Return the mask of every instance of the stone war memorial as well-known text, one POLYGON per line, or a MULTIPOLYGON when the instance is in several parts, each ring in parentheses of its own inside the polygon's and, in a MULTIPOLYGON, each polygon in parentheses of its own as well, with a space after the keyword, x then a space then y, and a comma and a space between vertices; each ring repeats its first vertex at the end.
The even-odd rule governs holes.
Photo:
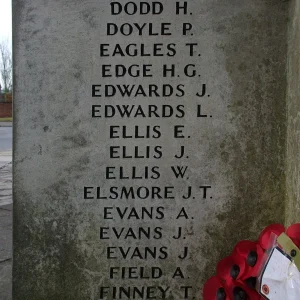
POLYGON ((13 300, 57 300, 134 299, 203 300, 202 289, 207 279, 214 274, 217 262, 230 253, 236 242, 245 239, 255 239, 263 228, 272 223, 290 224, 300 221, 299 92, 300 0, 192 0, 186 1, 156 0, 107 1, 101 0, 13 0, 14 96, 14 202, 13 300))

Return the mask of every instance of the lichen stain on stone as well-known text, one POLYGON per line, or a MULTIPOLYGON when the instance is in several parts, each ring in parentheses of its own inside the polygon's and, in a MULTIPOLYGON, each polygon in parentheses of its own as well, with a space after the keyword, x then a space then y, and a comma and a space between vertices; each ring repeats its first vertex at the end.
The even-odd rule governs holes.
POLYGON ((65 169, 69 176, 71 176, 77 179, 82 178, 80 177, 84 176, 83 172, 87 169, 90 162, 90 158, 88 154, 85 154, 74 161, 76 162, 73 163, 65 169))
POLYGON ((286 226, 290 226, 291 224, 299 222, 300 214, 300 186, 299 182, 300 174, 299 170, 300 162, 299 156, 300 150, 300 116, 299 91, 300 69, 300 60, 299 51, 295 51, 295 49, 299 49, 300 45, 300 3, 296 0, 290 0, 290 15, 288 37, 288 70, 287 74, 288 82, 288 88, 286 101, 288 105, 288 123, 287 130, 288 134, 287 139, 287 163, 286 167, 287 171, 287 176, 286 181, 287 187, 286 208, 286 226))
MULTIPOLYGON (((35 241, 35 247, 34 252, 30 247, 22 249, 25 260, 23 264, 27 269, 22 269, 19 264, 18 274, 15 278, 16 282, 26 276, 27 285, 18 290, 18 294, 15 294, 15 300, 41 300, 74 299, 83 300, 90 299, 90 287, 88 278, 83 271, 74 272, 74 264, 81 266, 85 264, 84 254, 78 251, 77 242, 67 241, 63 237, 59 238, 51 233, 46 225, 41 233, 42 238, 38 241, 35 241)), ((68 227, 65 225, 59 228, 61 236, 68 227)), ((33 237, 30 235, 29 243, 33 237)))
POLYGON ((74 76, 77 80, 82 82, 82 67, 78 64, 74 64, 73 69, 74 67, 73 74, 74 76))
POLYGON ((49 129, 49 126, 44 126, 43 128, 44 132, 52 131, 49 129))
POLYGON ((85 23, 91 28, 96 28, 97 26, 97 24, 95 16, 93 15, 94 13, 94 11, 90 10, 85 10, 80 13, 80 16, 83 21, 84 20, 85 23))
POLYGON ((218 212, 212 219, 211 223, 206 227, 202 238, 204 246, 200 247, 202 255, 206 261, 201 277, 202 284, 215 273, 215 266, 220 259, 230 254, 235 244, 239 241, 245 239, 257 239, 260 231, 266 226, 272 223, 284 223, 285 175, 283 171, 285 162, 285 128, 286 124, 285 109, 285 69, 286 41, 281 37, 286 36, 286 25, 287 5, 279 1, 275 3, 265 3, 258 6, 261 11, 257 18, 243 13, 236 15, 231 19, 232 25, 232 32, 228 34, 228 40, 222 43, 226 58, 226 68, 233 87, 230 103, 227 107, 234 117, 230 120, 238 130, 236 134, 226 136, 220 145, 222 163, 229 182, 227 194, 232 194, 231 198, 222 211, 218 212), (265 30, 269 27, 270 32, 266 35, 265 30))
POLYGON ((82 133, 79 133, 73 136, 63 136, 62 139, 64 143, 63 146, 66 149, 73 149, 87 147, 90 143, 82 133))
MULTIPOLYGON (((22 216, 22 223, 17 219, 14 220, 14 226, 18 229, 14 234, 16 239, 15 246, 15 257, 18 261, 18 265, 14 268, 14 279, 16 287, 14 295, 14 299, 19 300, 39 300, 76 299, 80 300, 95 299, 90 297, 91 290, 90 277, 84 272, 74 272, 74 265, 84 268, 92 268, 93 265, 89 263, 86 257, 86 253, 80 247, 81 242, 77 232, 78 223, 82 219, 81 212, 76 209, 72 202, 70 197, 69 186, 66 180, 59 180, 51 185, 41 193, 44 202, 37 201, 33 203, 28 195, 24 194, 21 203, 16 203, 17 216, 22 216), (21 284, 25 275, 26 277, 26 285, 21 284), (18 260, 18 256, 22 257, 22 263, 18 260), (33 243, 34 248, 30 247, 33 243)), ((98 263, 97 267, 102 268, 98 263)))
POLYGON ((30 5, 26 12, 26 22, 29 23, 34 23, 36 17, 35 13, 34 15, 35 8, 31 6, 30 5))
POLYGON ((37 146, 39 147, 38 154, 38 155, 42 155, 43 151, 43 149, 41 145, 37 146))
POLYGON ((80 118, 79 120, 75 120, 73 123, 73 127, 76 128, 78 128, 81 123, 81 122, 80 118))
POLYGON ((68 200, 69 198, 69 194, 67 181, 65 180, 60 180, 55 183, 51 185, 46 189, 44 190, 44 194, 50 197, 49 201, 56 201, 54 202, 61 200, 68 200))

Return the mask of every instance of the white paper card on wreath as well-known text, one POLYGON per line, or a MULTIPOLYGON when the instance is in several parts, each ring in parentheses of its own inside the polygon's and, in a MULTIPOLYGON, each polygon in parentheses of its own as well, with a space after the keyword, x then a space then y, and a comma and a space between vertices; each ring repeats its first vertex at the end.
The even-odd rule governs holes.
POLYGON ((260 287, 260 293, 268 299, 271 300, 300 300, 300 274, 298 269, 291 259, 284 254, 279 248, 275 248, 270 256, 262 275, 260 287))

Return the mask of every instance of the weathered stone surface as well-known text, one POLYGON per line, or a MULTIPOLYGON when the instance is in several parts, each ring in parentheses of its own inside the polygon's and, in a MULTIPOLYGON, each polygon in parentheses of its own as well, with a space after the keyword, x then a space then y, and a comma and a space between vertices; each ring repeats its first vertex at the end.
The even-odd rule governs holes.
POLYGON ((12 205, 0 205, 0 291, 1 299, 6 300, 12 300, 12 205))
POLYGON ((248 238, 256 238, 261 229, 273 222, 284 223, 285 217, 286 101, 286 68, 288 2, 279 0, 265 0, 189 1, 193 16, 174 16, 172 1, 164 2, 165 10, 163 17, 145 16, 134 18, 134 22, 144 22, 181 24, 186 21, 194 24, 194 37, 182 37, 178 30, 170 37, 136 37, 128 39, 119 36, 114 39, 105 35, 105 25, 109 22, 129 22, 133 17, 112 17, 109 13, 109 1, 61 0, 57 1, 13 0, 14 14, 14 60, 15 66, 14 117, 15 121, 14 136, 15 159, 14 174, 14 300, 99 299, 99 286, 157 285, 171 288, 167 299, 182 299, 178 286, 193 286, 192 298, 201 299, 201 287, 205 280, 214 273, 216 261, 228 254, 237 241, 248 238), (153 62, 156 83, 165 82, 160 74, 162 63, 174 63, 179 66, 185 62, 199 64, 201 71, 201 80, 208 84, 211 98, 197 101, 195 94, 199 89, 199 82, 182 76, 172 82, 184 82, 187 91, 184 99, 99 99, 91 97, 91 84, 132 83, 150 84, 154 79, 120 79, 100 78, 100 68, 102 63, 140 63, 153 62), (148 201, 129 200, 125 201, 84 200, 83 186, 142 185, 139 180, 105 180, 105 167, 112 165, 124 166, 127 171, 133 166, 157 165, 163 170, 160 180, 141 181, 143 185, 176 186, 176 200, 148 201), (123 160, 113 164, 108 156, 110 145, 114 144, 108 137, 108 126, 114 125, 128 126, 160 124, 164 137, 158 141, 142 140, 115 142, 126 146, 163 145, 164 157, 157 162, 123 160), (91 118, 91 104, 119 104, 186 104, 186 116, 183 120, 165 119, 120 119, 107 120, 91 118), (180 46, 175 58, 99 58, 99 43, 155 42, 156 38, 161 43, 174 42, 180 46), (161 240, 99 240, 99 226, 163 227, 164 236, 161 240), (112 262, 105 258, 106 247, 119 245, 126 247, 168 247, 169 259, 144 261, 119 259, 112 262), (166 215, 163 220, 115 220, 111 222, 103 220, 104 206, 135 207, 139 210, 143 206, 165 207, 166 215), (159 280, 109 280, 108 269, 112 266, 155 266, 163 268, 164 276, 159 280), (170 128, 180 124, 187 126, 190 138, 183 141, 190 156, 178 163, 173 156, 183 143, 172 138, 170 128), (197 187, 206 184, 212 185, 211 199, 197 198, 184 202, 180 196, 187 186, 197 187), (199 42, 201 58, 188 58, 183 49, 183 42, 199 42), (181 180, 174 179, 169 167, 176 164, 189 166, 188 177, 181 180), (199 121, 194 116, 197 102, 203 105, 213 117, 199 121), (186 240, 179 242, 171 238, 179 225, 187 234, 186 240), (183 206, 194 219, 179 221, 173 220, 183 206), (177 280, 171 279, 176 267, 180 267, 189 278, 177 280), (192 258, 182 261, 178 260, 178 255, 187 244, 192 258))
POLYGON ((287 114, 288 118, 287 127, 287 182, 286 215, 286 222, 288 226, 294 223, 299 223, 300 215, 300 187, 299 183, 300 173, 300 139, 299 135, 300 125, 300 117, 299 113, 300 109, 299 94, 300 70, 300 2, 297 0, 292 0, 290 7, 290 18, 288 36, 288 64, 287 81, 288 85, 287 92, 287 114))
POLYGON ((5 151, 1 152, 0 150, 0 206, 7 205, 12 203, 12 151, 5 151))

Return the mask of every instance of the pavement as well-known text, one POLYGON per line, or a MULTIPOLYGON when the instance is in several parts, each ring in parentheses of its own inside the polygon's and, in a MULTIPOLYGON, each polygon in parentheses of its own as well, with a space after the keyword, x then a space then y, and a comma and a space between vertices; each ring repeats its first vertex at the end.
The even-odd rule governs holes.
POLYGON ((12 122, 0 122, 0 127, 12 127, 12 122))
POLYGON ((8 205, 0 206, 0 300, 12 300, 12 204, 8 205))
MULTIPOLYGON (((4 151, 11 151, 12 147, 12 128, 11 126, 9 127, 0 127, 0 153, 4 151)), ((0 123, 2 123, 1 121, 0 123)))
POLYGON ((12 205, 12 149, 12 127, 0 127, 0 300, 12 300, 12 205))

